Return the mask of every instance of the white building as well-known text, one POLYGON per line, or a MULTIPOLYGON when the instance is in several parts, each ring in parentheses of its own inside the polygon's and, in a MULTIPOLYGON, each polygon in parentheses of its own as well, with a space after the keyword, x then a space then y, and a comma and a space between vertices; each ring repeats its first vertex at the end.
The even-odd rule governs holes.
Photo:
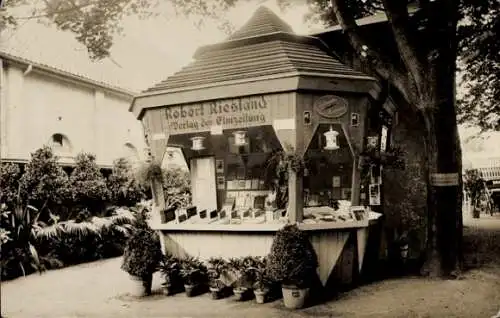
POLYGON ((51 145, 63 163, 71 164, 75 155, 82 151, 95 154, 97 163, 103 168, 111 167, 113 161, 120 157, 127 157, 133 161, 144 160, 146 147, 141 123, 128 110, 134 92, 133 92, 53 67, 34 62, 5 52, 0 52, 0 99, 1 137, 0 141, 2 161, 25 162, 29 160, 31 153, 45 144, 51 145))

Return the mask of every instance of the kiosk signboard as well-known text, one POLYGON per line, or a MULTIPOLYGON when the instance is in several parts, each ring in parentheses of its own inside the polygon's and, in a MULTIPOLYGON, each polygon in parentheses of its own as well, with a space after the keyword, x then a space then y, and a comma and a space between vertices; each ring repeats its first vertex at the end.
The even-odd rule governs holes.
POLYGON ((194 104, 175 106, 165 108, 165 114, 167 129, 170 135, 199 132, 200 131, 210 131, 215 127, 220 127, 223 129, 230 129, 265 125, 271 123, 271 104, 273 99, 270 96, 261 95, 234 99, 219 100, 194 104))

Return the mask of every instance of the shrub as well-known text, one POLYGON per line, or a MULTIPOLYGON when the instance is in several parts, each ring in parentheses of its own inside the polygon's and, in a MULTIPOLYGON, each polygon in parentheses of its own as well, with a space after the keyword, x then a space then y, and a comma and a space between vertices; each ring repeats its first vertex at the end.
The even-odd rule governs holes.
POLYGON ((8 207, 13 208, 18 194, 19 186, 19 180, 21 176, 21 172, 19 166, 13 163, 2 163, 0 166, 0 204, 3 203, 7 205, 8 207))
POLYGON ((158 268, 163 257, 158 236, 153 230, 145 227, 139 227, 127 241, 123 257, 123 263, 121 267, 122 269, 131 275, 142 278, 146 278, 154 273, 158 268))
POLYGON ((275 234, 268 260, 267 268, 270 279, 276 282, 289 285, 295 285, 301 287, 307 287, 315 277, 318 264, 317 256, 312 245, 305 234, 295 225, 286 225, 275 234))
POLYGON ((64 171, 57 163, 57 159, 54 155, 50 147, 45 146, 32 153, 30 162, 26 165, 24 173, 19 181, 22 199, 24 202, 28 202, 42 211, 46 207, 54 211, 58 209, 53 209, 65 202, 70 198, 68 176, 64 171))
POLYGON ((81 208, 83 207, 87 208, 92 213, 98 213, 102 211, 108 198, 108 191, 105 180, 98 167, 95 161, 95 157, 93 154, 85 153, 79 153, 75 159, 76 167, 72 172, 69 179, 71 186, 71 191, 73 200, 77 207, 81 208))
POLYGON ((133 176, 131 166, 126 159, 122 158, 114 160, 112 174, 108 177, 107 186, 109 191, 110 203, 119 206, 133 206, 142 200, 145 196, 139 184, 133 176))

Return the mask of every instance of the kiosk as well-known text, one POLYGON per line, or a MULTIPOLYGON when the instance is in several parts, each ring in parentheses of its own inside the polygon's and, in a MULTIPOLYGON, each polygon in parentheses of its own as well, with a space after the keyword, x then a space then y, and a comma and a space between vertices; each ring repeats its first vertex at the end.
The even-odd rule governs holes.
POLYGON ((192 63, 164 81, 145 91, 134 99, 131 110, 143 123, 154 160, 161 161, 168 147, 180 147, 191 171, 192 207, 166 209, 162 189, 154 186, 155 212, 161 214, 161 221, 152 226, 161 233, 162 247, 177 256, 191 255, 203 258, 212 257, 264 256, 268 254, 275 232, 288 222, 296 223, 308 233, 319 259, 319 277, 325 285, 337 264, 343 280, 348 280, 362 268, 370 221, 379 216, 370 207, 380 205, 380 181, 376 173, 371 176, 372 180, 370 187, 362 187, 360 156, 368 147, 377 148, 386 145, 387 132, 380 123, 381 108, 376 102, 381 88, 375 79, 341 64, 322 41, 314 37, 296 35, 289 26, 268 9, 261 7, 245 25, 224 42, 199 48, 192 63))

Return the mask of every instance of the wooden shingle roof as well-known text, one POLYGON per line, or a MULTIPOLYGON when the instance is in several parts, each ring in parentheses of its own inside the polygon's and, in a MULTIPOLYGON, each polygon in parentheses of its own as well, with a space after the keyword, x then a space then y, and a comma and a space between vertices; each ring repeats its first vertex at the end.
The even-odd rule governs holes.
POLYGON ((279 32, 293 33, 293 29, 285 22, 281 19, 269 9, 261 5, 250 19, 245 25, 230 36, 229 36, 228 40, 233 40, 240 39, 274 33, 279 32))
POLYGON ((237 31, 224 42, 212 45, 201 47, 194 55, 195 60, 175 74, 145 91, 153 93, 165 90, 187 89, 193 87, 217 83, 222 83, 235 80, 255 79, 278 74, 307 74, 349 77, 367 76, 343 64, 331 54, 329 49, 319 38, 295 35, 290 27, 267 8, 261 7, 241 29, 237 31))

